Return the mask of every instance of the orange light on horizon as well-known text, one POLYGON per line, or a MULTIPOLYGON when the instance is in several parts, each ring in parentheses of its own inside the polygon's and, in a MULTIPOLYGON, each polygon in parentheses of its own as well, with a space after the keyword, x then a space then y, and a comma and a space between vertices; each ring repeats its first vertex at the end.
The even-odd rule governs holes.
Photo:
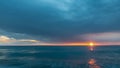
POLYGON ((94 46, 95 45, 92 41, 91 43, 90 41, 89 46, 94 46))
POLYGON ((55 45, 62 46, 84 46, 93 47, 97 45, 99 45, 99 43, 95 42, 70 42, 68 43, 54 43, 48 44, 46 45, 57 46, 55 45))

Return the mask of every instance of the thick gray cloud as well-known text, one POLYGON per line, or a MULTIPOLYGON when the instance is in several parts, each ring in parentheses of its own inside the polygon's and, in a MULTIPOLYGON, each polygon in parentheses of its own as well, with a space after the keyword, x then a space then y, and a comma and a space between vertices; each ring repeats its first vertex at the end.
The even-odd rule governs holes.
POLYGON ((120 29, 119 24, 120 26, 120 15, 120 1, 118 0, 76 0, 78 1, 72 0, 0 0, 0 29, 6 30, 11 32, 25 34, 35 37, 38 39, 48 42, 62 42, 81 41, 87 41, 81 38, 76 38, 76 36, 91 33, 95 33, 110 32, 114 32, 112 31, 118 32, 120 29))

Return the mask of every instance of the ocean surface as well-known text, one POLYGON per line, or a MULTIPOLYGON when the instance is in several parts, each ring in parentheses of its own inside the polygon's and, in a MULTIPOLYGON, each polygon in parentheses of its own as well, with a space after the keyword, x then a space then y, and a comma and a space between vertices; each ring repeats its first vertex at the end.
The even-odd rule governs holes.
POLYGON ((105 46, 93 47, 95 48, 91 50, 90 47, 68 46, 1 46, 0 49, 0 68, 120 68, 120 46, 105 46))

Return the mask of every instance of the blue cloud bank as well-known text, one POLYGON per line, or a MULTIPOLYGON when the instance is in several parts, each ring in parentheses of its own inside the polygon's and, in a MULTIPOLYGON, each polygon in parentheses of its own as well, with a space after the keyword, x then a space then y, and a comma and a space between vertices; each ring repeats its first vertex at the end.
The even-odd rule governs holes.
POLYGON ((99 33, 112 32, 119 32, 120 28, 119 26, 120 24, 120 1, 118 0, 0 0, 0 29, 11 32, 16 33, 25 34, 40 40, 47 42, 69 42, 88 41, 82 37, 81 37, 82 35, 99 33))

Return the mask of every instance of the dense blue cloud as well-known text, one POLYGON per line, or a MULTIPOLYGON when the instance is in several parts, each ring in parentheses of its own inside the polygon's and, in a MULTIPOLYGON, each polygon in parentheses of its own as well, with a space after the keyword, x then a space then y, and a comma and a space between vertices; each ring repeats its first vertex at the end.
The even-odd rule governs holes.
POLYGON ((78 1, 72 0, 1 0, 0 3, 0 29, 6 30, 11 32, 25 34, 35 37, 38 39, 43 40, 49 42, 62 42, 81 41, 85 41, 84 39, 80 38, 76 38, 76 36, 91 33, 112 32, 118 32, 120 29, 119 24, 120 26, 120 1, 118 0, 77 0, 78 1), (42 38, 48 39, 50 40, 45 40, 42 38))

